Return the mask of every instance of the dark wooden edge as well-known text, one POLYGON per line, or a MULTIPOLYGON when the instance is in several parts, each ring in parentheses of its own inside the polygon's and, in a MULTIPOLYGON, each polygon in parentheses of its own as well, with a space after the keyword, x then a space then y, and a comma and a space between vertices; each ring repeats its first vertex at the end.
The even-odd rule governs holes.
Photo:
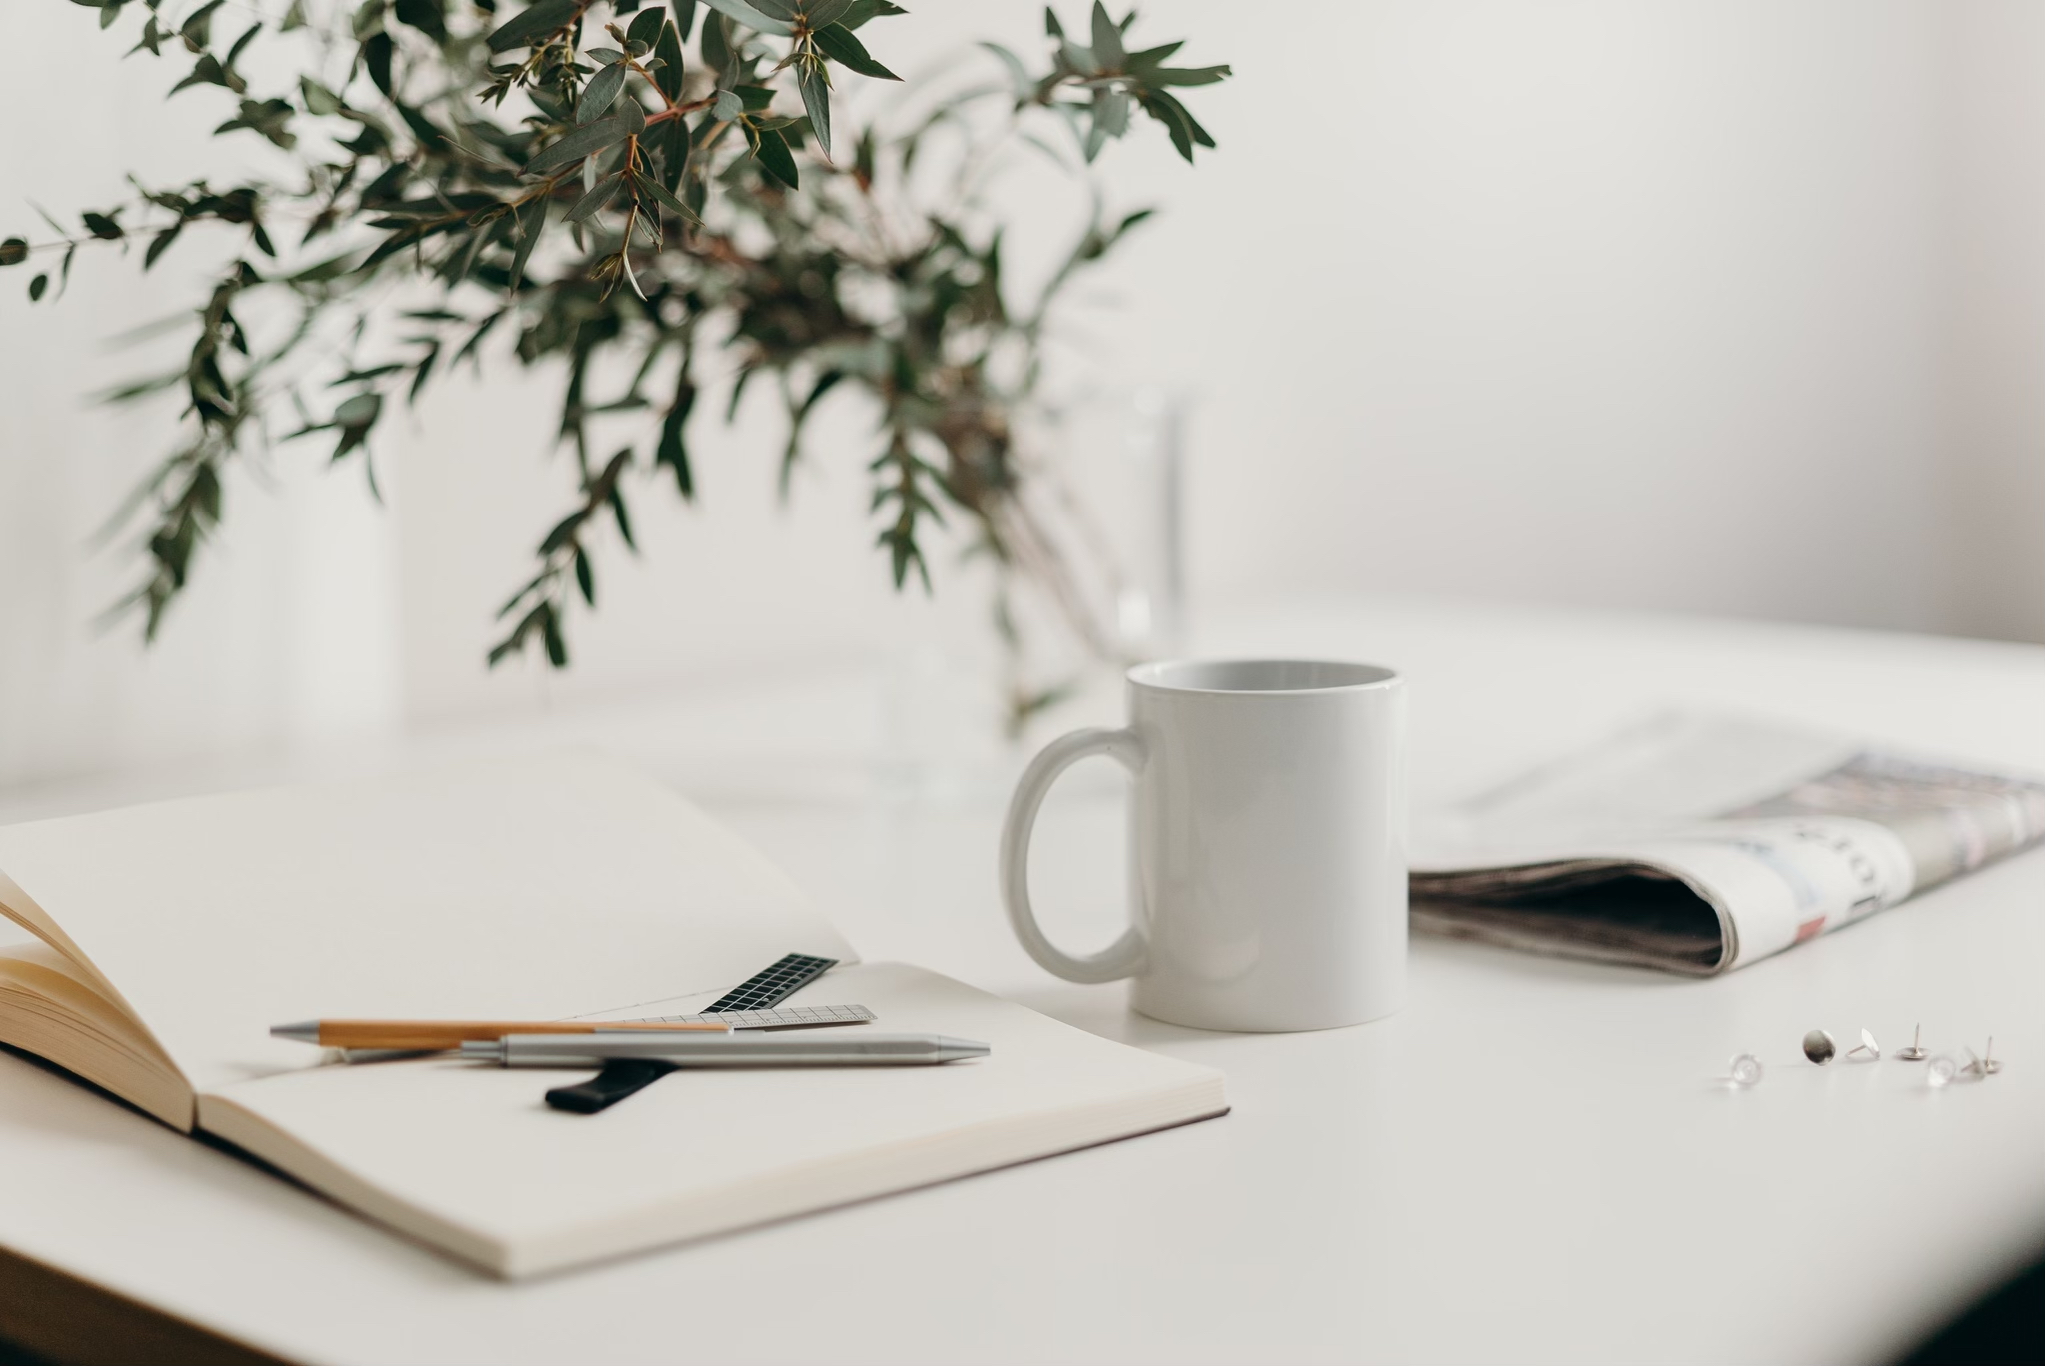
POLYGON ((223 1366, 291 1366, 282 1359, 98 1286, 0 1246, 0 1339, 54 1366, 223 1366))
POLYGON ((1963 1309, 1896 1362, 1896 1366, 1998 1366, 2002 1363, 2045 1360, 2045 1248, 2035 1249, 2028 1265, 2008 1273, 2009 1280, 1963 1309))

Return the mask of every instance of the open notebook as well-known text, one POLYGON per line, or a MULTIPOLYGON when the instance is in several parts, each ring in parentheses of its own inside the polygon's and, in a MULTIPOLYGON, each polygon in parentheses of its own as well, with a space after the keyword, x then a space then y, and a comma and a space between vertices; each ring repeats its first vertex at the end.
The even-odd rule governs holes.
POLYGON ((567 753, 377 781, 208 797, 0 829, 0 912, 27 933, 0 951, 0 1039, 73 1071, 173 1126, 220 1136, 368 1215, 501 1275, 522 1276, 949 1178, 1223 1113, 1220 1074, 1095 1037, 935 974, 897 964, 867 964, 758 853, 661 785, 594 755, 567 753), (846 960, 790 1003, 865 1003, 889 1031, 934 1031, 991 1043, 988 1059, 923 1068, 679 1073, 596 1118, 547 1110, 540 1093, 564 1076, 436 1058, 321 1066, 317 1049, 268 1037, 270 1023, 314 1017, 564 1018, 686 1012, 789 951, 846 960))

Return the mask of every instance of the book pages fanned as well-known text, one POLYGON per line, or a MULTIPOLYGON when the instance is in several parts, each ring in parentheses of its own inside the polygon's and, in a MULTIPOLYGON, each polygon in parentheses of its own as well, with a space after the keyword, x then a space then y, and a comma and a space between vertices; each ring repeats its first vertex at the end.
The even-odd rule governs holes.
POLYGON ((1220 1074, 1099 1038, 918 968, 859 964, 852 948, 761 855, 665 787, 598 755, 568 751, 354 783, 215 796, 0 829, 0 1041, 40 1054, 172 1124, 222 1137, 362 1213, 496 1275, 524 1276, 978 1172, 1225 1112, 1220 1074), (937 1032, 989 1043, 990 1056, 940 1066, 682 1071, 663 1078, 624 1104, 592 1117, 548 1109, 542 1092, 586 1074, 465 1062, 447 1054, 348 1064, 268 1033, 270 1024, 314 1018, 610 1019, 696 1008, 790 952, 841 961, 791 1003, 868 1005, 889 1032, 937 1032))
POLYGON ((1752 962, 1843 927, 2045 838, 2045 777, 2003 772, 1977 764, 1905 755, 1858 740, 1739 716, 1685 712, 1661 715, 1440 813, 1426 827, 1411 879, 1415 928, 1523 949, 1708 975, 1752 962))

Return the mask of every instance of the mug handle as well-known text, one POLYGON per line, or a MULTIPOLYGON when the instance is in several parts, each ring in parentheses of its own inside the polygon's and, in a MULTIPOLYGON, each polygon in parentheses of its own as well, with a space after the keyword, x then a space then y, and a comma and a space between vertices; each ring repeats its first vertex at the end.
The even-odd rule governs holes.
POLYGON ((1074 731, 1050 743, 1034 758, 1023 773, 1009 807, 1002 836, 1001 865, 1003 899, 1012 926, 1023 947, 1040 966, 1066 980, 1081 983, 1102 983, 1134 975, 1144 966, 1147 945, 1141 929, 1132 924, 1111 946, 1097 954, 1078 958, 1062 952, 1045 937, 1031 908, 1027 883, 1027 851, 1036 816, 1051 785, 1064 769, 1082 758, 1097 754, 1108 754, 1135 775, 1146 761, 1143 743, 1134 730, 1091 728, 1074 731))

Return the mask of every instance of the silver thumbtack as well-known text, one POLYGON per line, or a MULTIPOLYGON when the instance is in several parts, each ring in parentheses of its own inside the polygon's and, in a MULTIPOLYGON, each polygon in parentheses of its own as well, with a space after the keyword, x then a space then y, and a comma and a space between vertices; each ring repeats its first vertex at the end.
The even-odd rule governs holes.
POLYGON ((1985 1055, 1976 1057, 1970 1049, 1966 1050, 1971 1061, 1963 1070, 1983 1078, 2001 1071, 2002 1063, 1992 1058, 1992 1036, 1990 1036, 1985 1055))
POLYGON ((1730 1065, 1730 1078, 1734 1085, 1741 1088, 1749 1088, 1761 1082, 1764 1070, 1759 1060, 1752 1054, 1742 1053, 1733 1058, 1730 1065))
POLYGON ((1915 1026, 1913 1032, 1913 1040, 1911 1045, 1898 1050, 1894 1055, 1897 1059, 1907 1061, 1922 1061, 1928 1056, 1926 1052, 1921 1046, 1921 1026, 1915 1026))
POLYGON ((1881 1051, 1875 1039, 1867 1029, 1863 1028, 1860 1032, 1862 1043, 1851 1050, 1846 1055, 1850 1058, 1863 1053, 1868 1054, 1868 1061, 1878 1061, 1881 1056, 1881 1051))
POLYGON ((1953 1059, 1945 1054, 1930 1058, 1926 1075, 1926 1083, 1933 1088, 1942 1088, 1955 1080, 1958 1069, 1953 1059))
POLYGON ((1803 1051, 1808 1060, 1822 1067, 1832 1061, 1837 1051, 1835 1042, 1828 1032, 1821 1029, 1814 1029, 1805 1035, 1802 1042, 1803 1051))

